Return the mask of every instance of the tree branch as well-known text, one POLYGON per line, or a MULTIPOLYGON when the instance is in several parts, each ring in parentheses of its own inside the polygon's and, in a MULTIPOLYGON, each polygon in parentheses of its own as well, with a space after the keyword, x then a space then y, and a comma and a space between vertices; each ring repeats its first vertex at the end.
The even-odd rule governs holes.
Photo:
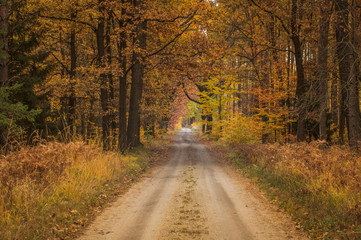
POLYGON ((57 62, 60 63, 60 64, 67 73, 70 74, 70 71, 66 65, 59 59, 58 58, 48 47, 43 41, 39 40, 40 43, 44 46, 48 53, 52 55, 57 62))
POLYGON ((66 21, 73 22, 85 25, 89 27, 94 31, 96 31, 96 27, 91 24, 87 22, 81 21, 74 19, 63 17, 48 16, 42 15, 39 13, 30 13, 30 15, 34 15, 42 18, 51 19, 61 21, 66 21))
POLYGON ((181 32, 178 34, 170 41, 162 47, 156 51, 146 56, 146 57, 150 57, 156 55, 161 52, 174 42, 186 32, 192 24, 193 23, 189 23, 187 27, 181 32))
POLYGON ((257 3, 256 4, 255 0, 248 0, 254 5, 263 11, 271 15, 272 16, 276 17, 280 22, 283 28, 286 32, 286 33, 290 35, 290 32, 286 25, 285 25, 283 21, 279 16, 275 14, 271 11, 264 8, 257 3))
POLYGON ((187 98, 191 101, 201 105, 201 102, 198 101, 190 97, 185 88, 184 82, 183 84, 182 82, 183 90, 187 98))

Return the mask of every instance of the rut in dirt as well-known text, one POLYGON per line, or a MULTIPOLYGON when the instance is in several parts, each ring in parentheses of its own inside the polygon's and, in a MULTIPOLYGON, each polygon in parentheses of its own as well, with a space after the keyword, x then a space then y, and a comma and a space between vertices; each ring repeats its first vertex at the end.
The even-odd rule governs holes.
POLYGON ((150 239, 242 239, 247 240, 260 239, 306 239, 294 230, 294 224, 289 219, 269 208, 267 204, 258 199, 248 190, 248 186, 238 179, 230 176, 218 162, 214 160, 206 147, 195 140, 194 135, 190 129, 182 129, 175 138, 173 146, 173 155, 165 165, 160 167, 144 178, 102 213, 80 239, 107 239, 111 240, 150 239))

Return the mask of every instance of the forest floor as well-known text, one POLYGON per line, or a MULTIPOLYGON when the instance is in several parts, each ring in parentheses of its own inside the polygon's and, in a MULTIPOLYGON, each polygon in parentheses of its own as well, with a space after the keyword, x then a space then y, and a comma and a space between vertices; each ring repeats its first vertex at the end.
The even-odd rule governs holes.
POLYGON ((271 204, 252 182, 241 175, 223 159, 212 153, 207 147, 196 141, 189 129, 183 129, 175 138, 172 148, 172 155, 166 163, 146 173, 139 182, 134 185, 129 191, 111 204, 85 231, 80 239, 191 239, 280 239, 307 239, 302 233, 297 230, 297 224, 290 219, 287 215, 271 204))

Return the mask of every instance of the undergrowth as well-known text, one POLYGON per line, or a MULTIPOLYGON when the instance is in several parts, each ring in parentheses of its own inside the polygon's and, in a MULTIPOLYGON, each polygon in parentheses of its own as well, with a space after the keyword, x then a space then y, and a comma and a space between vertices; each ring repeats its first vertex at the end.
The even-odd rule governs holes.
POLYGON ((86 225, 93 216, 100 211, 101 207, 121 192, 145 170, 150 164, 147 151, 139 148, 135 153, 124 155, 112 152, 103 152, 99 147, 86 145, 81 142, 74 142, 67 144, 57 143, 45 143, 34 147, 23 147, 17 151, 0 157, 0 233, 1 239, 61 239, 74 237, 79 229, 86 225))
POLYGON ((315 142, 310 144, 304 143, 285 145, 269 144, 265 145, 257 144, 246 145, 236 144, 228 146, 228 158, 250 178, 262 188, 274 202, 278 204, 293 216, 300 223, 299 228, 307 232, 312 238, 319 239, 361 239, 361 157, 346 149, 335 146, 324 148, 323 144, 315 142))

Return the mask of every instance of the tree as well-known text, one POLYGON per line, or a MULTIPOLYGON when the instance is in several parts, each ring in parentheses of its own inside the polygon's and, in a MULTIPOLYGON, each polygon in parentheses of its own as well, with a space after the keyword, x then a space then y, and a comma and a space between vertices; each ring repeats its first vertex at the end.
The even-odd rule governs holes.
POLYGON ((1 1, 0 8, 0 42, 1 46, 0 53, 0 146, 6 151, 9 136, 9 132, 13 133, 17 133, 27 128, 32 129, 29 125, 33 125, 36 117, 39 117, 41 110, 37 110, 38 99, 35 95, 32 88, 35 84, 41 82, 43 75, 43 70, 36 64, 44 59, 44 55, 40 53, 33 54, 29 52, 37 48, 37 43, 34 39, 37 33, 35 30, 31 34, 28 30, 32 26, 24 27, 25 19, 29 20, 30 16, 23 16, 19 14, 23 7, 22 3, 9 5, 8 1, 1 1), (27 36, 27 40, 23 40, 23 36, 27 36))
MULTIPOLYGON (((69 74, 70 80, 70 87, 69 106, 68 123, 70 127, 70 134, 73 135, 74 133, 74 128, 76 116, 76 100, 75 85, 75 81, 77 64, 77 60, 76 39, 76 28, 74 22, 71 27, 70 40, 70 70, 69 74)), ((76 9, 72 8, 71 10, 70 19, 75 20, 76 18, 76 9)))
POLYGON ((141 108, 140 108, 142 99, 143 85, 144 69, 145 65, 144 60, 144 52, 146 49, 146 39, 147 22, 141 17, 142 11, 144 8, 144 2, 141 0, 134 0, 133 2, 134 8, 139 9, 137 13, 136 13, 138 21, 135 29, 133 43, 140 48, 133 52, 132 63, 133 64, 132 71, 131 79, 132 79, 130 100, 129 113, 127 135, 127 141, 129 147, 135 147, 140 145, 140 120, 141 108))
POLYGON ((127 40, 127 36, 125 27, 126 25, 126 17, 127 13, 125 4, 129 1, 122 0, 122 4, 120 12, 121 16, 118 19, 118 26, 120 30, 118 44, 118 59, 120 71, 119 80, 119 104, 118 108, 119 120, 118 148, 120 151, 124 151, 127 146, 127 58, 126 54, 127 40))
POLYGON ((348 1, 344 0, 335 0, 336 20, 336 30, 337 54, 339 65, 339 74, 342 92, 341 94, 340 113, 340 139, 343 139, 343 124, 344 118, 346 118, 348 133, 348 139, 351 147, 357 147, 358 141, 361 140, 361 129, 359 97, 359 79, 357 75, 357 68, 360 67, 355 64, 354 54, 350 37, 349 18, 349 6, 348 1))
POLYGON ((329 77, 328 70, 328 39, 329 35, 330 13, 330 0, 319 1, 320 16, 319 25, 319 32, 318 55, 318 62, 319 70, 318 68, 319 88, 319 104, 320 108, 319 113, 319 122, 320 140, 325 140, 327 137, 327 122, 328 100, 328 81, 329 77))
POLYGON ((105 59, 106 55, 105 36, 105 4, 103 0, 98 0, 99 8, 99 14, 97 28, 96 32, 97 46, 98 55, 97 56, 97 63, 100 70, 100 97, 102 112, 102 140, 104 149, 110 149, 110 120, 109 97, 109 81, 107 74, 103 71, 106 66, 105 59))
MULTIPOLYGON (((4 88, 8 86, 8 27, 9 7, 7 1, 8 0, 2 0, 0 4, 0 42, 1 46, 0 59, 0 88, 4 88)), ((0 145, 3 146, 6 144, 7 140, 7 125, 4 125, 0 131, 0 145)), ((2 96, 4 101, 5 99, 6 101, 6 96, 2 96)))
POLYGON ((306 113, 306 109, 307 105, 305 80, 303 60, 302 45, 301 41, 300 32, 301 27, 298 22, 298 18, 301 14, 298 6, 300 4, 298 0, 292 0, 291 15, 291 37, 294 47, 297 72, 297 85, 296 92, 298 113, 297 130, 297 141, 305 141, 305 129, 306 113))

